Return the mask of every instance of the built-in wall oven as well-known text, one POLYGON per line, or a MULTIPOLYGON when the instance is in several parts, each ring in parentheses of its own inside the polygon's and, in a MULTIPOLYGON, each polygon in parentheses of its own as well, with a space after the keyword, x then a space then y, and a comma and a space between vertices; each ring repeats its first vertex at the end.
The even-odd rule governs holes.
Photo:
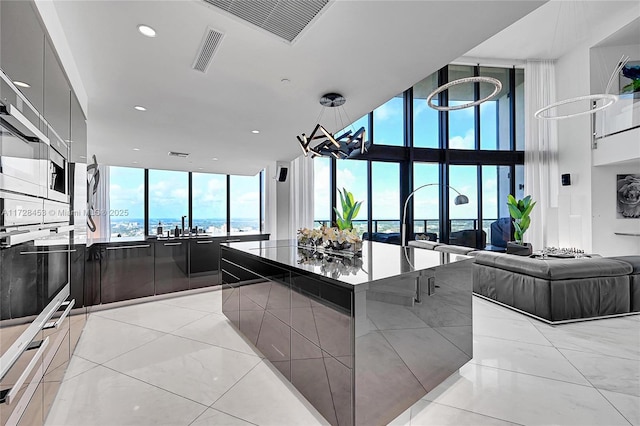
MULTIPOLYGON (((0 424, 42 424, 46 409, 42 406, 47 394, 43 389, 47 371, 57 363, 66 341, 67 361, 69 356, 70 321, 66 319, 75 302, 70 300, 69 269, 72 228, 70 221, 71 212, 67 192, 67 168, 68 148, 56 139, 56 148, 52 147, 48 138, 38 129, 47 127, 46 123, 25 97, 16 91, 7 103, 4 92, 0 104, 0 379, 0 424)), ((15 89, 0 69, 3 86, 15 89)))

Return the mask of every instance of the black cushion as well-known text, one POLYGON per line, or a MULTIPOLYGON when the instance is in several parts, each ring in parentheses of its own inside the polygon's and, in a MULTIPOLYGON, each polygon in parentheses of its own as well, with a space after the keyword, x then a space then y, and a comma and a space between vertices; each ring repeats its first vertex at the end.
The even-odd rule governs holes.
POLYGON ((612 257, 609 259, 614 259, 628 263, 633 269, 632 273, 635 274, 640 274, 640 256, 615 256, 617 257, 612 257))

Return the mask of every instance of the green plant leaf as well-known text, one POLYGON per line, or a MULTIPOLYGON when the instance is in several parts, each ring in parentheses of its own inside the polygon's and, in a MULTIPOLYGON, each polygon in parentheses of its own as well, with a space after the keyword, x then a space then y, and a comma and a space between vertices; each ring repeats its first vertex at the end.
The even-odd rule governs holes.
POLYGON ((360 200, 359 203, 358 201, 354 207, 354 211, 352 219, 355 219, 357 216, 360 210, 362 203, 360 200))
POLYGON ((528 217, 536 203, 537 202, 534 202, 528 205, 528 206, 522 214, 523 217, 528 217))
POLYGON ((338 190, 340 197, 341 205, 343 209, 343 212, 345 209, 345 199, 342 191, 338 190))
POLYGON ((507 204, 517 206, 517 202, 512 194, 508 194, 507 200, 507 204))
POLYGON ((525 218, 524 216, 519 225, 522 236, 523 235, 529 227, 531 220, 529 216, 526 216, 525 218))
POLYGON ((519 219, 522 217, 522 213, 521 212, 517 207, 512 204, 508 204, 508 207, 511 217, 515 219, 519 219))
POLYGON ((334 210, 336 214, 337 218, 342 220, 342 215, 335 206, 334 209, 334 210))

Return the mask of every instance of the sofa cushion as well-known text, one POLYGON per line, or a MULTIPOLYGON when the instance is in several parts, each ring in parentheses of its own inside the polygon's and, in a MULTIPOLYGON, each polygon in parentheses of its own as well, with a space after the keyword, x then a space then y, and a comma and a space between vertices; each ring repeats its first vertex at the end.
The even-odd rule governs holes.
POLYGON ((640 274, 640 256, 615 256, 617 257, 612 257, 609 259, 614 259, 628 263, 633 269, 632 273, 635 274, 640 274))
POLYGON ((422 240, 416 240, 414 241, 409 241, 408 244, 409 246, 418 247, 425 249, 433 250, 437 247, 441 245, 442 244, 434 241, 422 240))
POLYGON ((438 246, 433 250, 447 253, 460 254, 465 255, 473 251, 477 250, 474 248, 464 246, 452 245, 443 244, 438 246))
POLYGON ((476 263, 549 280, 575 279, 582 278, 609 277, 627 275, 631 273, 633 269, 630 264, 623 261, 609 258, 556 259, 545 260, 499 253, 484 252, 476 254, 475 259, 476 263))

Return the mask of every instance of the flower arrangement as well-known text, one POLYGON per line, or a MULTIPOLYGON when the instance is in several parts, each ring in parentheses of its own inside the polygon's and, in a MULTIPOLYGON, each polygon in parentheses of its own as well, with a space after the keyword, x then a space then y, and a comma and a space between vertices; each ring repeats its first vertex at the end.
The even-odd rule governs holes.
POLYGON ((355 252, 361 251, 362 247, 362 240, 353 230, 347 229, 340 229, 336 227, 328 227, 324 226, 319 229, 313 229, 303 228, 298 230, 297 234, 298 244, 303 245, 323 246, 326 248, 337 250, 351 249, 355 252))

